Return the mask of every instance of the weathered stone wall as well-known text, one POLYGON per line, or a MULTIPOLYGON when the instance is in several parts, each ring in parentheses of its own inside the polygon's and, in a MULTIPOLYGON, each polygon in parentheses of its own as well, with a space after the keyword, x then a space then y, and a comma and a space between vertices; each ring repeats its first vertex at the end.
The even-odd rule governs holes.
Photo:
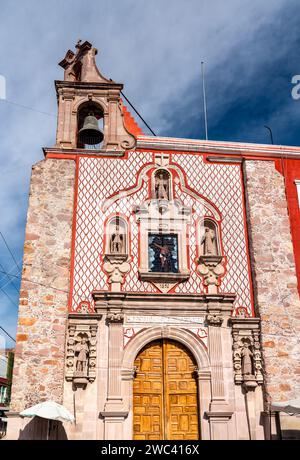
POLYGON ((284 177, 275 168, 274 161, 250 161, 246 160, 244 166, 248 227, 257 313, 261 318, 263 356, 265 363, 267 396, 274 401, 299 397, 300 391, 300 367, 299 363, 300 353, 299 339, 300 333, 300 304, 297 289, 297 282, 290 228, 285 191, 284 177))
POLYGON ((21 288, 15 361, 13 379, 11 411, 19 411, 42 400, 52 399, 58 402, 62 402, 64 361, 64 350, 67 319, 72 225, 75 172, 75 161, 49 159, 40 162, 33 167, 31 181, 24 250, 22 283, 21 288), (32 283, 26 280, 31 280, 41 284, 32 283))

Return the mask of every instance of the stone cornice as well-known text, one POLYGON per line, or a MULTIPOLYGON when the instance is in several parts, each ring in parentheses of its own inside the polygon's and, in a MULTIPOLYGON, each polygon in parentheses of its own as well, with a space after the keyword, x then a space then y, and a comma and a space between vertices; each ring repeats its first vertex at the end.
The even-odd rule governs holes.
POLYGON ((287 158, 300 159, 300 147, 263 144, 211 141, 162 137, 138 136, 137 141, 137 149, 169 150, 197 152, 205 153, 230 155, 242 158, 249 155, 254 157, 287 158))
POLYGON ((233 329, 243 329, 247 328, 254 329, 258 329, 260 325, 260 318, 256 317, 257 318, 249 317, 241 318, 237 317, 233 317, 229 319, 233 327, 233 329))
POLYGON ((115 83, 114 81, 106 82, 94 82, 72 81, 67 81, 55 80, 55 85, 56 91, 61 88, 65 88, 69 89, 70 88, 79 89, 84 88, 86 91, 86 89, 99 90, 106 91, 111 89, 115 90, 116 89, 120 91, 123 89, 123 84, 119 83, 115 83))
POLYGON ((212 310, 217 310, 220 315, 231 315, 233 303, 235 299, 235 294, 179 294, 151 293, 128 293, 104 291, 94 291, 92 294, 95 301, 95 308, 97 312, 102 313, 117 307, 127 313, 132 313, 141 312, 150 314, 159 311, 161 315, 167 315, 179 313, 180 314, 184 311, 192 315, 198 312, 206 312, 212 310))
POLYGON ((171 294, 167 293, 131 292, 122 292, 100 291, 93 291, 92 294, 95 300, 111 300, 116 299, 124 301, 125 300, 130 300, 134 301, 143 300, 143 301, 152 300, 156 302, 159 301, 169 301, 173 303, 177 301, 183 302, 181 301, 210 302, 208 301, 217 302, 234 302, 236 295, 233 293, 205 294, 187 294, 183 293, 171 294))
POLYGON ((71 319, 81 320, 81 319, 85 320, 89 320, 94 319, 98 320, 102 318, 102 315, 97 313, 83 313, 71 312, 68 314, 68 318, 71 319))
POLYGON ((125 153, 124 151, 116 150, 100 150, 73 148, 74 147, 67 148, 47 147, 43 147, 43 152, 45 157, 53 155, 59 157, 60 154, 63 157, 70 156, 71 160, 74 155, 76 156, 81 155, 85 156, 89 156, 96 157, 94 156, 105 157, 124 157, 125 153))

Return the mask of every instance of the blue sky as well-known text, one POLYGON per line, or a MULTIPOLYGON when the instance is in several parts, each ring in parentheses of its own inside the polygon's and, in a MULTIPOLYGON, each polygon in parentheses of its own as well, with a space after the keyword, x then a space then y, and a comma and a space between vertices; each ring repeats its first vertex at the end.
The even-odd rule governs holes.
MULTIPOLYGON (((270 139, 264 125, 272 126, 275 144, 300 145, 300 102, 291 98, 291 77, 300 73, 300 21, 299 2, 295 0, 130 0, 48 0, 0 1, 0 73, 6 80, 6 101, 0 99, 0 163, 1 173, 0 193, 1 213, 0 228, 20 266, 22 259, 31 165, 43 158, 41 147, 54 145, 56 122, 56 99, 53 80, 63 78, 63 71, 57 64, 69 48, 73 49, 78 39, 88 40, 100 50, 97 59, 98 66, 104 75, 124 84, 124 92, 135 105, 156 133, 165 136, 204 138, 201 84, 201 60, 205 61, 209 139, 268 143, 270 139), (49 114, 48 115, 20 107, 14 102, 49 114)), ((14 336, 17 322, 18 280, 13 284, 0 272, 0 285, 12 301, 0 290, 0 324, 14 336)), ((0 237, 0 261, 7 271, 17 273, 18 269, 0 237)))

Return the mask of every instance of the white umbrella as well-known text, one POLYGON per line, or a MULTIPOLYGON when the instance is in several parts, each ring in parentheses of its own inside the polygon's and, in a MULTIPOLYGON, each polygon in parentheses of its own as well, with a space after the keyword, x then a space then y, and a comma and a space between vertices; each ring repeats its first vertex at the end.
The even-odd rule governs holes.
POLYGON ((271 410, 280 412, 279 411, 288 413, 292 415, 296 414, 300 414, 300 398, 292 400, 279 402, 275 403, 272 403, 271 408, 271 410))

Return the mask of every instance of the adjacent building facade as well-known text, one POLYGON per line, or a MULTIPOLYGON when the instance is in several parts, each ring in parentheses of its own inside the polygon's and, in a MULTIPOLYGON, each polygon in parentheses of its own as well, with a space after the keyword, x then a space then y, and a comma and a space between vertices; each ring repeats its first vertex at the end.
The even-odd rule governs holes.
POLYGON ((273 415, 269 410, 270 402, 296 398, 300 393, 299 343, 300 309, 297 281, 300 275, 300 219, 296 180, 300 178, 300 148, 279 146, 206 141, 146 136, 124 106, 121 93, 123 86, 102 76, 95 65, 96 49, 88 42, 78 42, 75 52, 69 50, 60 64, 64 69, 64 80, 56 82, 58 117, 56 145, 44 149, 45 159, 33 166, 27 220, 11 407, 8 426, 8 438, 35 438, 42 435, 36 421, 23 420, 18 414, 23 409, 44 400, 55 400, 73 412, 77 422, 59 427, 61 436, 71 439, 268 439, 277 431, 273 415))

